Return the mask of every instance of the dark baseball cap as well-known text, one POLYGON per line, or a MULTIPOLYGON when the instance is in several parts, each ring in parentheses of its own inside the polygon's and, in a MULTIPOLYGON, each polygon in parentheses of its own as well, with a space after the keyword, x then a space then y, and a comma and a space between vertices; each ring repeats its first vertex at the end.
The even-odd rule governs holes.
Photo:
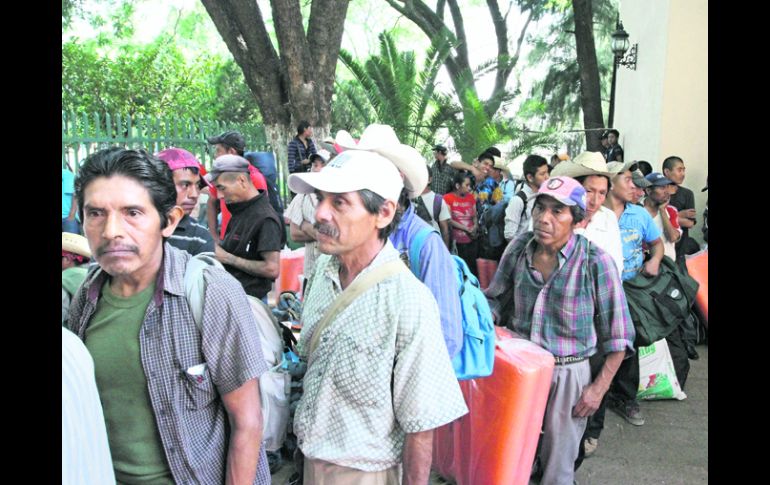
POLYGON ((648 181, 654 186, 662 186, 671 185, 675 183, 667 178, 662 174, 657 172, 652 172, 645 177, 647 181, 648 181))
POLYGON ((233 148, 237 151, 241 152, 245 150, 245 141, 241 133, 234 131, 227 131, 219 135, 207 138, 207 142, 212 145, 221 144, 226 145, 233 148))
POLYGON ((445 154, 447 153, 447 148, 444 146, 440 144, 438 144, 433 147, 433 151, 438 151, 445 154))

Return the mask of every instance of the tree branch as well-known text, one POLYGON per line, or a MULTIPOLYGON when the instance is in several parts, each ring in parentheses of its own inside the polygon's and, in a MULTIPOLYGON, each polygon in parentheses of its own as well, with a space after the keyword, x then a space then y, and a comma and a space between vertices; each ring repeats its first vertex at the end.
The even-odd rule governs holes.
POLYGON ((455 35, 457 39, 457 45, 455 46, 458 54, 456 57, 457 63, 462 67, 466 67, 470 70, 470 66, 468 53, 467 38, 464 28, 464 21, 459 7, 456 0, 448 0, 449 7, 455 29, 455 35))

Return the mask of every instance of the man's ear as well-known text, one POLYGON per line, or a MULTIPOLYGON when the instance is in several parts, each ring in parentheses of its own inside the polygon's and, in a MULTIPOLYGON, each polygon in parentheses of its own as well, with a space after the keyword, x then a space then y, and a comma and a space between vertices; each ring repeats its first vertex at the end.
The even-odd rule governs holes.
POLYGON ((162 231, 163 237, 167 238, 171 236, 174 232, 178 224, 184 216, 184 210, 179 206, 174 206, 169 212, 167 216, 167 223, 166 227, 162 231))
POLYGON ((381 207, 376 220, 376 226, 378 229, 382 229, 390 224, 395 216, 397 207, 395 202, 391 200, 386 200, 384 204, 381 207))

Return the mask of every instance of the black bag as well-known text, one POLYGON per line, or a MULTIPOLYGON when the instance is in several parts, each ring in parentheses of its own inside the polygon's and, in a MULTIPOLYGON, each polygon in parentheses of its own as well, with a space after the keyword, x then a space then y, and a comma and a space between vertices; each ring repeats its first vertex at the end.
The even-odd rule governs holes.
POLYGON ((622 282, 625 292, 630 312, 636 331, 636 346, 647 346, 669 335, 688 318, 699 286, 696 280, 678 270, 675 263, 668 257, 664 256, 659 267, 658 275, 654 277, 649 277, 641 273, 629 280, 622 282))

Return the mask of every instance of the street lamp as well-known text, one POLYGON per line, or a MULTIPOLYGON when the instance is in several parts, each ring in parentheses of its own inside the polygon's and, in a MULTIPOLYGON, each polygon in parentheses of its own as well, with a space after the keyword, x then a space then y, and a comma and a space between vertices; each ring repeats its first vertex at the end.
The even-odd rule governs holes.
POLYGON ((624 30, 622 22, 618 18, 616 25, 616 31, 611 34, 612 40, 611 46, 613 53, 613 68, 610 101, 608 123, 608 128, 613 128, 615 98, 616 80, 617 69, 618 65, 622 65, 632 70, 636 70, 636 64, 638 44, 634 44, 629 51, 629 34, 624 30))

